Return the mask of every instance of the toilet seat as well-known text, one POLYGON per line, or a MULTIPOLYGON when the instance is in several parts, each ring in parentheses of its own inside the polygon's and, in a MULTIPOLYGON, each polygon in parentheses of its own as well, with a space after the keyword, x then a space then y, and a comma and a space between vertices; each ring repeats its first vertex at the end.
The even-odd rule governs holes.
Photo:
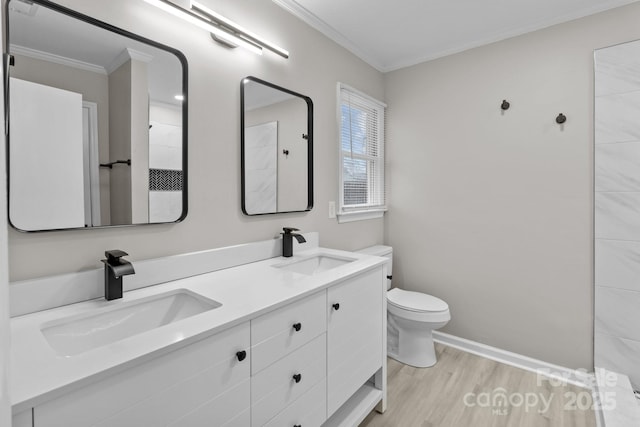
POLYGON ((449 308, 446 302, 434 296, 418 292, 408 291, 397 288, 387 291, 387 300, 389 304, 401 309, 414 312, 427 313, 447 312, 449 308))

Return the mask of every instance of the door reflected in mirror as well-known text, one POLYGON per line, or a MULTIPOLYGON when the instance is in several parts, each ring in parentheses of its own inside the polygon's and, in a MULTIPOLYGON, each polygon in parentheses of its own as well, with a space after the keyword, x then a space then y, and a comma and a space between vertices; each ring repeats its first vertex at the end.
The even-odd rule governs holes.
POLYGON ((246 77, 241 84, 241 92, 242 212, 247 215, 256 215, 308 211, 313 208, 313 106, 311 98, 253 77, 246 77))
POLYGON ((9 0, 7 4, 7 46, 11 59, 7 79, 9 123, 9 213, 12 226, 24 231, 54 230, 171 222, 183 220, 187 211, 186 165, 187 81, 186 58, 176 50, 101 22, 45 0, 9 0))

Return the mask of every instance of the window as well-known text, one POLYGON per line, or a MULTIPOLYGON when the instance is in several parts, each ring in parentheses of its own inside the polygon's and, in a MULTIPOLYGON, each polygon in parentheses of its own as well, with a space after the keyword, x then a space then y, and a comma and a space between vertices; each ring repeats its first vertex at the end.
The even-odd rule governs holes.
POLYGON ((384 173, 384 119, 386 105, 346 85, 339 83, 338 88, 340 126, 340 186, 338 218, 340 222, 381 217, 386 209, 384 173))

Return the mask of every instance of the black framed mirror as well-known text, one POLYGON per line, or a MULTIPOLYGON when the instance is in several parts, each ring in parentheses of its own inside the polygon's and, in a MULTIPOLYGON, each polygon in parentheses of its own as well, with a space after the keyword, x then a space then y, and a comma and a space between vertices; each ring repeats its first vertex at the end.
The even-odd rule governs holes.
POLYGON ((39 231, 179 222, 187 216, 187 62, 185 56, 177 50, 95 19, 46 0, 7 0, 6 5, 5 98, 9 168, 9 222, 20 231, 39 231))
POLYGON ((313 103, 309 97, 254 77, 250 76, 241 81, 241 166, 242 210, 245 215, 258 215, 310 211, 313 206, 313 103))

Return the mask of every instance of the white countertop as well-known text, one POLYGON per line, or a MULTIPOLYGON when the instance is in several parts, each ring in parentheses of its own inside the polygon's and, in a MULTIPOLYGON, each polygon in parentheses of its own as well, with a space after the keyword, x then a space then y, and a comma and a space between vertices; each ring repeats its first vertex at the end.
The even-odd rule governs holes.
POLYGON ((384 264, 386 259, 367 255, 323 248, 316 248, 297 253, 291 258, 279 257, 127 292, 120 300, 108 301, 100 299, 83 302, 13 318, 11 322, 11 380, 10 393, 14 414, 18 413, 75 389, 191 343, 228 328, 254 318, 363 272, 384 264), (41 331, 41 324, 101 308, 147 297, 176 289, 186 289, 221 303, 221 307, 70 357, 59 356, 49 345, 41 331), (293 262, 317 254, 324 254, 357 259, 351 262, 312 276, 300 274, 271 266, 285 262, 293 262))

